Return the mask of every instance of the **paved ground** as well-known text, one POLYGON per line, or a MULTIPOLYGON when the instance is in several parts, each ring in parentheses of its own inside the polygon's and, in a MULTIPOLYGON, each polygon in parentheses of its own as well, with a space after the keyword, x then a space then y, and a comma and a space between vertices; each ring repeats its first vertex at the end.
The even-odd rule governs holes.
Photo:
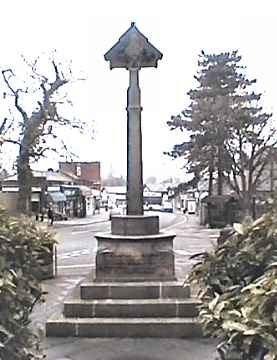
POLYGON ((150 338, 140 339, 117 338, 109 339, 105 338, 93 339, 82 338, 84 339, 67 338, 63 339, 51 339, 48 343, 49 348, 47 352, 49 360, 215 360, 215 345, 211 344, 210 340, 193 340, 171 339, 154 339, 150 338))
MULTIPOLYGON (((193 340, 171 339, 152 339, 148 338, 142 339, 120 339, 114 338, 110 339, 96 338, 97 339, 77 338, 47 338, 44 345, 46 350, 48 360, 163 360, 214 360, 216 344, 209 339, 193 340)), ((176 269, 176 273, 178 277, 183 279, 193 263, 189 260, 189 256, 197 252, 200 252, 206 249, 210 249, 218 234, 218 231, 199 227, 195 216, 190 216, 188 220, 182 220, 176 225, 172 226, 172 230, 176 232, 178 240, 176 243, 182 242, 182 249, 175 248, 176 269)), ((58 275, 56 279, 44 281, 44 286, 48 294, 46 302, 37 306, 33 315, 33 326, 43 329, 46 321, 52 314, 61 309, 63 301, 70 295, 75 287, 88 276, 88 270, 85 269, 77 274, 64 276, 58 275)), ((94 221, 103 221, 100 216, 95 215, 94 221)))
MULTIPOLYGON (((54 230, 56 228, 68 226, 74 226, 87 225, 93 223, 98 223, 106 221, 110 220, 109 219, 109 212, 104 211, 104 209, 101 209, 101 212, 90 215, 84 218, 76 218, 60 221, 55 221, 53 226, 54 230)), ((39 220, 38 224, 41 224, 45 226, 50 226, 48 227, 52 228, 52 226, 48 225, 48 221, 47 218, 45 218, 43 223, 42 224, 39 220)))

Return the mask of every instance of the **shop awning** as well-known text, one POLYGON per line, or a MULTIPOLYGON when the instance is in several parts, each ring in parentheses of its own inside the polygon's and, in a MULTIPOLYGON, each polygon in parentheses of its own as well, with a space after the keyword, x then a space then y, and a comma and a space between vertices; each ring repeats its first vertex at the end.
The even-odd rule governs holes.
POLYGON ((64 202, 66 201, 66 197, 64 193, 58 191, 56 192, 49 192, 48 195, 51 201, 52 200, 54 202, 64 202))

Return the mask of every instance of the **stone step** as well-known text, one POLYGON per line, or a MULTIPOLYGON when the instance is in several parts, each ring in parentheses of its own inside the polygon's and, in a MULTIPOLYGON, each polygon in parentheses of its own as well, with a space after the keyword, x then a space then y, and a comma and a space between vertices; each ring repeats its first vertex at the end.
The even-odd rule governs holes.
POLYGON ((202 333, 200 325, 197 318, 121 318, 64 318, 63 316, 59 318, 53 318, 47 321, 46 326, 46 335, 49 337, 66 337, 70 336, 75 337, 147 337, 172 338, 186 338, 201 337, 202 333))
POLYGON ((201 302, 199 300, 191 298, 185 299, 123 299, 93 300, 84 300, 76 299, 64 302, 64 313, 65 317, 77 318, 102 317, 116 317, 120 318, 123 317, 127 318, 142 317, 191 317, 198 316, 198 306, 201 302))
POLYGON ((167 281, 163 282, 157 281, 147 281, 143 282, 100 282, 82 283, 80 289, 81 295, 81 299, 144 299, 177 298, 188 298, 190 295, 190 287, 182 282, 176 281, 167 281))

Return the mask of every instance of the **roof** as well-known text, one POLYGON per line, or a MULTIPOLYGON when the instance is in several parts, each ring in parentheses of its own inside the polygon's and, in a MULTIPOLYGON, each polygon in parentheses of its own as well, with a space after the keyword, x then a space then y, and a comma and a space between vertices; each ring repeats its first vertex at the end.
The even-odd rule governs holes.
MULTIPOLYGON (((62 172, 58 171, 57 172, 53 171, 42 171, 34 170, 32 171, 33 177, 37 178, 41 177, 45 177, 47 181, 66 182, 70 182, 74 181, 77 177, 73 175, 66 174, 62 172)), ((7 177, 3 180, 3 182, 10 181, 17 181, 17 174, 15 174, 15 175, 7 177)))
POLYGON ((71 180, 79 180, 80 178, 80 177, 69 171, 63 170, 62 170, 57 171, 61 174, 62 174, 71 178, 73 179, 71 180))
POLYGON ((168 190, 168 186, 164 184, 151 184, 149 185, 145 185, 145 189, 146 189, 151 192, 167 192, 168 190))
POLYGON ((45 178, 46 176, 47 181, 51 181, 66 182, 71 182, 75 180, 76 178, 76 177, 59 171, 57 172, 51 171, 47 171, 43 173, 45 173, 45 178))
POLYGON ((126 186, 106 186, 104 187, 107 193, 114 194, 125 194, 127 190, 126 186))
POLYGON ((104 56, 105 60, 110 62, 110 68, 126 68, 128 69, 132 67, 134 68, 149 67, 157 67, 158 60, 162 59, 162 53, 152 45, 144 35, 139 31, 134 22, 132 22, 130 28, 121 36, 119 40, 104 56))
POLYGON ((59 165, 69 164, 68 165, 74 164, 74 165, 95 164, 99 164, 100 166, 100 161, 63 161, 65 162, 61 161, 60 160, 59 165))
POLYGON ((220 195, 216 195, 206 196, 206 197, 202 199, 202 202, 209 204, 213 204, 215 205, 220 203, 224 203, 229 201, 232 200, 236 200, 238 199, 236 194, 224 194, 220 195))

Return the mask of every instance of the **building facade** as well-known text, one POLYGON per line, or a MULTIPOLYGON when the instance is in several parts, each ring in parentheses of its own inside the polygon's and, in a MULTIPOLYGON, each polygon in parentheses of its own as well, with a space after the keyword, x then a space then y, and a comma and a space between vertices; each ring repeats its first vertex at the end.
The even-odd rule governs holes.
POLYGON ((94 189, 99 190, 101 189, 101 169, 100 162, 97 161, 93 162, 59 162, 59 170, 65 174, 67 174, 70 176, 74 175, 77 179, 75 180, 81 185, 85 185, 94 189))
MULTIPOLYGON (((82 217, 93 214, 95 205, 95 194, 92 189, 85 185, 78 185, 79 179, 75 176, 62 173, 58 171, 49 170, 47 171, 33 171, 31 206, 33 214, 46 214, 48 206, 52 208, 57 218, 82 217)), ((8 210, 15 213, 17 209, 17 200, 18 190, 17 175, 16 175, 5 178, 2 182, 2 191, 0 195, 0 203, 8 210)))

